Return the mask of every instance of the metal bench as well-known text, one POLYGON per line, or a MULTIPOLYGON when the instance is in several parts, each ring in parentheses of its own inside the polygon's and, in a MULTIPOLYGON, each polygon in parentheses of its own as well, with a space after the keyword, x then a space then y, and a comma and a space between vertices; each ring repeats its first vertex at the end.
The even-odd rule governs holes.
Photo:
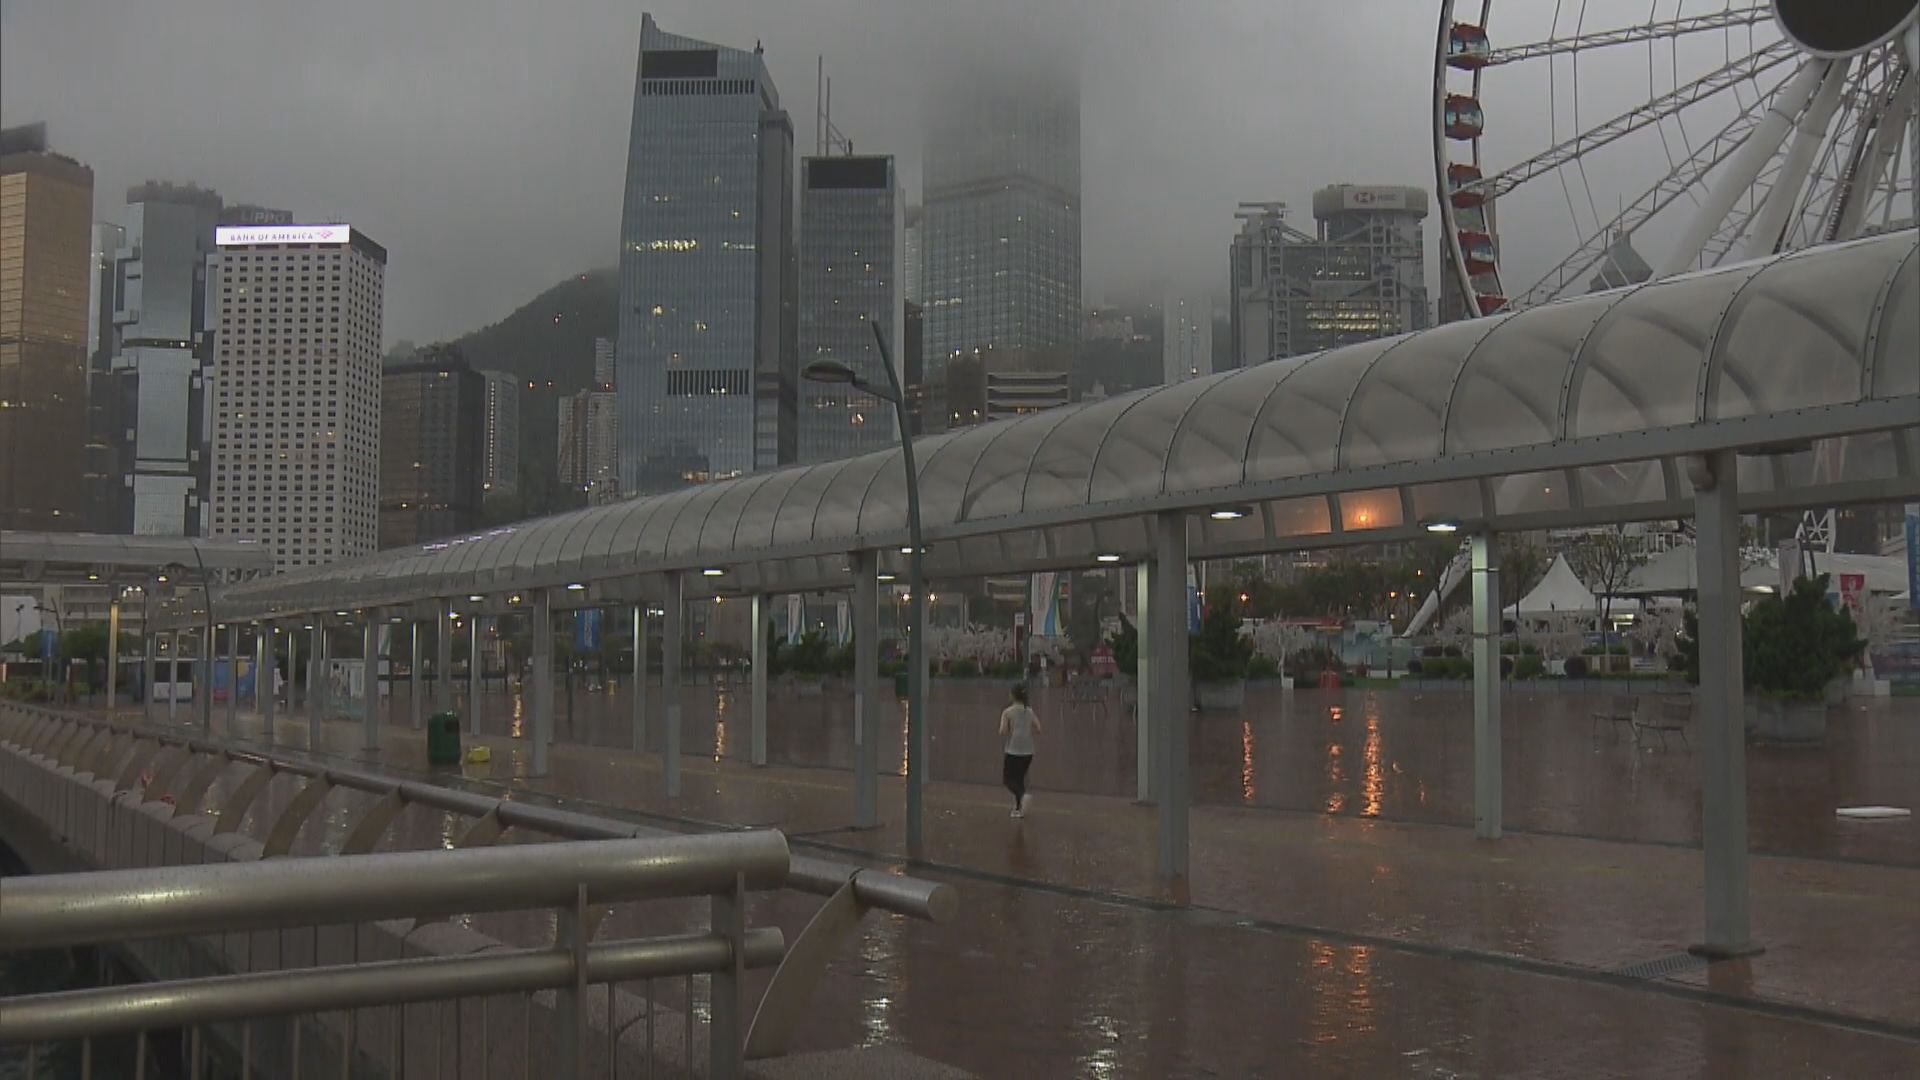
POLYGON ((1591 713, 1590 735, 1596 739, 1601 724, 1605 723, 1611 725, 1617 737, 1618 726, 1625 723, 1632 732, 1635 725, 1638 708, 1638 698, 1630 695, 1611 695, 1607 707, 1591 713))
POLYGON ((1666 737, 1669 732, 1677 733, 1690 752, 1691 748, 1687 732, 1692 710, 1692 699, 1690 695, 1667 695, 1661 699, 1652 719, 1644 721, 1636 719, 1633 726, 1636 744, 1642 730, 1659 734, 1662 749, 1666 749, 1666 737))
POLYGON ((1090 706, 1098 710, 1102 717, 1106 716, 1108 708, 1108 699, 1112 684, 1110 679, 1085 676, 1070 679, 1067 685, 1067 700, 1069 707, 1090 706))

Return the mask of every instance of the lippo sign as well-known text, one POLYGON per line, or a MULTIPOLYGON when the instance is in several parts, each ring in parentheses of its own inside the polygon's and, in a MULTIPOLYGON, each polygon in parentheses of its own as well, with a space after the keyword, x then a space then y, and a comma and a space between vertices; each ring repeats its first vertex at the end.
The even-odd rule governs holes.
POLYGON ((216 230, 216 246, 239 246, 289 244, 344 244, 350 242, 351 228, 344 224, 317 225, 220 226, 216 230))

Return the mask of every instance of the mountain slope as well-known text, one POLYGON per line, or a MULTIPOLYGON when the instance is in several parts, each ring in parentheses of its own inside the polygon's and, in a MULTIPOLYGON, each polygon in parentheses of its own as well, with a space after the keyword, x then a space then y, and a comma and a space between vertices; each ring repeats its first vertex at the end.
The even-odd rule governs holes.
POLYGON ((618 275, 613 269, 601 269, 567 278, 501 320, 454 340, 468 361, 476 368, 508 371, 541 385, 552 381, 556 393, 567 394, 585 388, 592 376, 594 339, 603 337, 612 340, 617 331, 618 275))
POLYGON ((516 498, 489 499, 488 521, 501 522, 560 511, 579 505, 580 493, 561 489, 556 478, 558 400, 587 387, 592 378, 595 338, 614 339, 617 330, 618 274, 609 268, 569 277, 502 319, 452 341, 475 369, 508 371, 523 380, 520 407, 520 490, 516 498))

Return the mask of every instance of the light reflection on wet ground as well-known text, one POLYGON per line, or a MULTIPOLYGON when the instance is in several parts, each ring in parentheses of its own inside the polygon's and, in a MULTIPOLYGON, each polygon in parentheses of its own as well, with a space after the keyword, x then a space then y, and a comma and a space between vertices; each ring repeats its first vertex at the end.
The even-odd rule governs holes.
MULTIPOLYGON (((961 868, 962 916, 952 928, 869 918, 857 952, 836 960, 804 1038, 814 1047, 893 1043, 991 1075, 1747 1075, 1751 1074, 1916 1075, 1920 1062, 1920 991, 1901 976, 1920 955, 1920 873, 1858 862, 1920 864, 1913 826, 1853 830, 1832 821, 1835 802, 1913 804, 1920 793, 1920 712, 1906 702, 1854 703, 1823 750, 1749 752, 1754 845, 1814 859, 1756 859, 1756 934, 1772 951, 1755 962, 1679 976, 1668 982, 1876 1018, 1907 1039, 1503 966, 1491 954, 1547 957, 1598 968, 1679 948, 1698 935, 1698 853, 1672 847, 1698 836, 1694 760, 1683 750, 1647 753, 1588 729, 1589 698, 1510 695, 1505 748, 1509 827, 1636 841, 1626 845, 1523 834, 1494 847, 1421 824, 1471 821, 1471 704, 1464 694, 1252 693, 1243 713, 1194 716, 1195 910, 1078 893, 1081 888, 1153 898, 1151 808, 1131 807, 1133 730, 1125 709, 1069 709, 1045 693, 1036 704, 1050 720, 1034 775, 1042 807, 1022 828, 1005 820, 989 714, 998 712, 994 688, 936 688, 935 777, 929 808, 935 862, 961 868), (1469 958, 1405 949, 1397 941, 1487 951, 1469 958), (1374 941, 1290 929, 1327 926, 1374 941), (1326 812, 1335 818, 1270 814, 1274 808, 1326 812), (1859 926, 1875 925, 1873 948, 1862 948, 1859 926)), ((689 775, 689 799, 665 803, 652 767, 580 745, 555 747, 555 776, 528 788, 710 819, 829 827, 846 819, 852 702, 774 697, 768 745, 775 763, 806 767, 689 775)), ((721 732, 744 721, 727 698, 701 686, 686 692, 687 743, 732 759, 747 741, 721 732)), ((628 701, 579 693, 561 739, 625 746, 628 701)), ((615 912, 608 932, 676 933, 704 925, 702 905, 678 904, 615 912)), ((338 849, 355 804, 331 798, 296 850, 338 849)), ((756 901, 752 916, 796 934, 819 900, 786 895, 756 901)), ((450 823, 408 811, 388 836, 398 846, 444 845, 450 823)), ((476 927, 509 940, 546 940, 551 916, 476 918, 476 927)), ((882 853, 898 850, 897 825, 877 834, 833 835, 831 842, 882 853)), ((494 776, 524 775, 524 742, 496 744, 494 776)), ((417 737, 393 732, 390 753, 402 767, 419 767, 417 737)), ((346 749, 358 728, 336 723, 328 736, 346 749)), ((275 782, 271 797, 283 805, 297 787, 275 782)), ((486 706, 505 725, 509 706, 496 696, 486 706)))

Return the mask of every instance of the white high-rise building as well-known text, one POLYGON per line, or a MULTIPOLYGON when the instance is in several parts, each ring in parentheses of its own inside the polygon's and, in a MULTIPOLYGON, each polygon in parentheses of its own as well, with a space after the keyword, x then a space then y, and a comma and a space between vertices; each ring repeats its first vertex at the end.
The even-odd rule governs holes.
POLYGON ((590 503, 598 504, 618 500, 621 492, 619 469, 619 417, 616 387, 616 349, 611 339, 595 338, 593 384, 587 389, 559 400, 557 420, 558 433, 557 466, 561 482, 585 491, 590 503))
POLYGON ((346 224, 219 227, 207 277, 208 326, 214 331, 211 536, 255 541, 271 548, 279 570, 318 565, 376 551, 379 501, 382 333, 386 249, 346 224))
POLYGON ((485 458, 482 480, 484 493, 510 494, 518 490, 521 379, 514 373, 493 370, 481 372, 486 385, 485 458))

